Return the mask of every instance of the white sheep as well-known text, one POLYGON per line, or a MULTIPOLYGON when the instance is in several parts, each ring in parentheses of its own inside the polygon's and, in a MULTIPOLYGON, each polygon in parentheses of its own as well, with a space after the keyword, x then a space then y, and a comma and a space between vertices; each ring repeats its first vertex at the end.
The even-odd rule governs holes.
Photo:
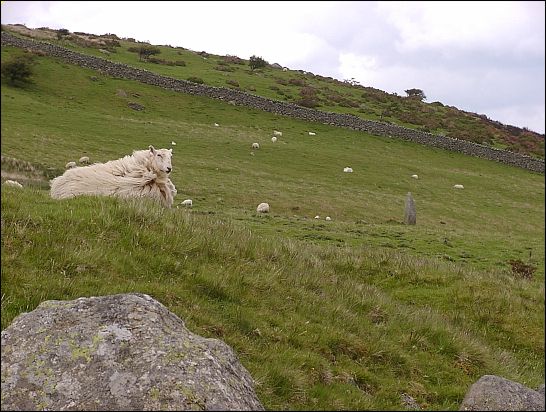
POLYGON ((69 169, 77 167, 77 166, 76 162, 72 161, 68 162, 65 166, 65 169, 69 169))
POLYGON ((320 217, 321 216, 317 215, 313 218, 318 219, 320 219, 320 217))
POLYGON ((271 139, 271 140, 274 144, 277 140, 277 137, 275 136, 274 135, 271 139))
POLYGON ((97 195, 127 197, 149 197, 161 202, 165 206, 170 208, 173 203, 173 199, 177 192, 169 177, 172 167, 172 149, 156 149, 150 145, 148 150, 134 151, 132 155, 128 155, 120 159, 109 161, 105 163, 98 163, 88 166, 67 169, 64 174, 55 178, 51 182, 51 196, 55 199, 69 198, 81 195, 97 195))
POLYGON ((270 209, 270 207, 268 203, 260 203, 257 207, 257 209, 256 209, 258 213, 268 213, 270 209))
POLYGON ((453 188, 458 189, 464 189, 464 186, 460 184, 455 184, 453 187, 453 188))
POLYGON ((413 174, 411 177, 415 179, 419 179, 418 175, 417 174, 413 174))
POLYGON ((289 68, 285 67, 284 66, 283 71, 288 71, 288 69, 289 68))
POLYGON ((282 132, 275 130, 274 129, 273 134, 276 136, 282 137, 283 133, 282 135, 282 132))
POLYGON ((83 156, 79 159, 79 163, 84 164, 89 164, 89 159, 90 161, 89 157, 85 156, 83 156))
POLYGON ((214 123, 215 128, 216 127, 219 127, 219 124, 218 123, 214 123))
POLYGON ((260 146, 259 145, 257 142, 253 142, 255 143, 252 143, 252 149, 259 149, 260 146))
POLYGON ((314 132, 309 132, 307 133, 311 136, 315 136, 317 134, 314 132))
POLYGON ((176 142, 172 141, 171 140, 171 145, 174 146, 176 145, 176 142))
POLYGON ((12 180, 6 180, 4 183, 4 185, 13 187, 22 188, 23 186, 22 184, 16 181, 12 180))
POLYGON ((324 219, 327 221, 331 221, 331 217, 328 216, 324 219))
POLYGON ((348 173, 353 173, 353 169, 350 167, 345 167, 343 170, 343 172, 348 173))
POLYGON ((182 202, 181 201, 181 205, 183 205, 187 207, 192 207, 193 203, 191 199, 187 199, 182 202))

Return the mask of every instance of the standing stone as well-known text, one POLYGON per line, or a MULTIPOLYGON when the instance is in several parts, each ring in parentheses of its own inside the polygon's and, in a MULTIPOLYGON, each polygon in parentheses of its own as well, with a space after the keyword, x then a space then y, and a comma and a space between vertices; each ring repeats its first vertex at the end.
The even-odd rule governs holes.
POLYGON ((545 399, 544 394, 507 379, 493 375, 484 375, 475 383, 469 389, 463 401, 459 410, 466 411, 545 411, 545 399))
POLYGON ((81 298, 71 301, 48 301, 41 303, 33 312, 20 314, 1 334, 1 410, 125 410, 264 410, 254 391, 254 382, 246 369, 242 366, 231 348, 218 339, 207 339, 193 334, 185 328, 184 322, 160 303, 145 294, 120 294, 100 297, 81 298))
POLYGON ((409 193, 408 191, 405 203, 405 207, 404 222, 407 225, 415 225, 416 223, 416 212, 414 200, 410 191, 409 193))

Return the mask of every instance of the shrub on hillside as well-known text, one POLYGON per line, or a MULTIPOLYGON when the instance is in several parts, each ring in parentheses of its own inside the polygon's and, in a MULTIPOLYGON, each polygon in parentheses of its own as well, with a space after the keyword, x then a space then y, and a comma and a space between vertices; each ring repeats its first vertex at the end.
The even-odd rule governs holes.
POLYGON ((34 63, 32 56, 28 55, 19 55, 12 59, 1 64, 1 75, 7 80, 9 84, 15 86, 21 83, 29 83, 31 77, 33 73, 32 69, 33 61, 34 63))
POLYGON ((299 86, 305 86, 305 81, 302 79, 293 78, 289 80, 289 84, 299 86))
POLYGON ((200 77, 190 76, 192 77, 188 77, 187 80, 194 83, 203 84, 205 83, 203 79, 199 78, 200 77))
POLYGON ((517 276, 526 279, 531 279, 533 275, 537 268, 531 265, 526 264, 520 260, 516 260, 512 259, 507 262, 511 265, 512 272, 517 276))
POLYGON ((261 57, 253 55, 254 56, 251 56, 249 61, 249 65, 252 71, 256 69, 263 68, 267 66, 269 62, 266 61, 261 57))
POLYGON ((235 87, 239 87, 239 83, 235 80, 228 79, 230 80, 226 80, 226 83, 230 85, 235 87))

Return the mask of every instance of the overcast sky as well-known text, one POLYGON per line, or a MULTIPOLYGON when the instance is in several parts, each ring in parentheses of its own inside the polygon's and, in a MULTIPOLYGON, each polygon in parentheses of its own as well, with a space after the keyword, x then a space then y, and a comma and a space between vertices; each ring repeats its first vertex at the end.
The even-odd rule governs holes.
POLYGON ((405 96, 404 90, 415 88, 423 90, 429 102, 437 101, 468 111, 486 115, 493 120, 545 133, 545 1, 433 2, 365 2, 294 1, 280 2, 211 2, 154 2, 3 1, 1 7, 1 24, 19 23, 31 28, 46 27, 98 34, 113 33, 121 37, 129 37, 159 45, 168 44, 221 55, 230 54, 247 59, 252 55, 260 56, 269 62, 343 80, 353 78, 364 85, 405 96))

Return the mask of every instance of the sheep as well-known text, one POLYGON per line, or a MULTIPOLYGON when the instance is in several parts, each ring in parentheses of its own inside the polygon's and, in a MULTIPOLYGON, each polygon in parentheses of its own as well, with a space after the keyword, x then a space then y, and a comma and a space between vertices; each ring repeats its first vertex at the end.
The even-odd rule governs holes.
POLYGON ((271 140, 274 144, 277 140, 277 137, 275 136, 274 135, 271 139, 271 140))
POLYGON ((13 187, 22 188, 23 186, 22 184, 16 181, 12 180, 6 180, 4 183, 4 185, 13 187))
POLYGON ((215 128, 216 127, 219 127, 219 124, 218 123, 214 123, 215 128))
POLYGON ((251 147, 253 148, 251 149, 259 149, 260 146, 259 145, 257 142, 253 142, 251 147))
POLYGON ((270 207, 268 203, 260 203, 257 207, 257 209, 256 209, 258 213, 269 213, 270 207))
POLYGON ((343 172, 348 173, 352 173, 353 171, 354 170, 350 167, 345 167, 343 170, 343 172))
POLYGON ((72 161, 68 162, 65 166, 65 169, 69 169, 77 167, 77 166, 76 162, 72 161))
POLYGON ((453 187, 453 188, 458 189, 464 189, 464 186, 461 184, 455 184, 453 187))
POLYGON ((327 221, 331 221, 331 217, 329 216, 328 216, 324 219, 327 221))
POLYGON ((84 164, 89 164, 89 159, 90 161, 89 157, 85 156, 83 156, 79 159, 79 163, 84 164))
POLYGON ((317 215, 313 218, 318 219, 320 219, 320 217, 321 216, 317 215))
POLYGON ((317 134, 314 132, 309 132, 307 133, 311 136, 315 136, 317 134))
POLYGON ((126 197, 149 197, 160 202, 167 208, 172 207, 174 197, 177 192, 169 177, 172 167, 172 149, 156 149, 150 145, 148 150, 135 150, 132 155, 128 155, 120 159, 109 161, 105 163, 98 163, 88 166, 73 168, 66 170, 63 175, 57 177, 50 181, 51 188, 50 193, 53 199, 63 199, 83 195, 96 195, 126 197))
POLYGON ((288 71, 288 69, 289 68, 285 67, 284 66, 283 71, 288 71))
POLYGON ((282 137, 283 133, 282 135, 282 132, 275 130, 274 129, 273 134, 276 136, 282 137))
POLYGON ((419 179, 418 175, 417 174, 413 174, 411 177, 415 179, 419 179))
POLYGON ((192 207, 192 203, 193 204, 191 199, 187 199, 180 203, 180 204, 185 206, 187 207, 189 207, 187 206, 192 207))
POLYGON ((176 145, 176 142, 172 141, 171 140, 171 145, 174 146, 176 145))

